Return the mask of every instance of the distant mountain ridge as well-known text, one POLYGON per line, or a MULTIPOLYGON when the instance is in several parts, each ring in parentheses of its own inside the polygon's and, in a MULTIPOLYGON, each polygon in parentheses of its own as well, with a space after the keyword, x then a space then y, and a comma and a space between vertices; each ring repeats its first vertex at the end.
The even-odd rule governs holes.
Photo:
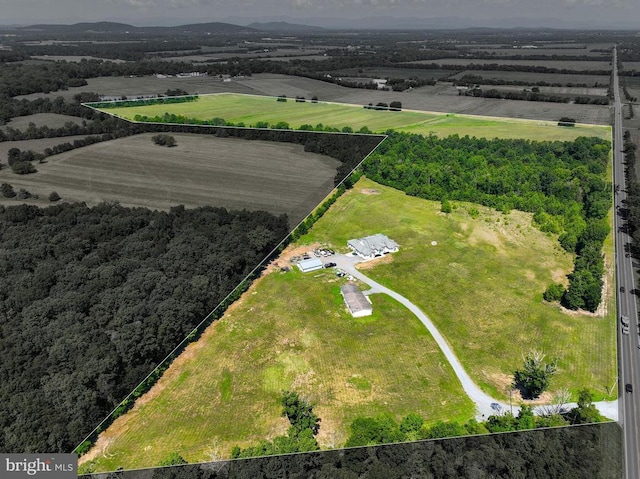
POLYGON ((256 32, 256 30, 250 27, 218 22, 199 23, 175 26, 151 26, 139 27, 124 23, 110 22, 83 22, 70 25, 54 24, 39 24, 20 27, 19 30, 57 33, 76 34, 87 33, 154 34, 171 33, 184 33, 203 34, 256 32))
POLYGON ((319 32, 326 31, 326 28, 319 26, 292 23, 281 21, 274 21, 272 22, 254 22, 249 24, 248 27, 259 31, 280 32, 292 32, 296 33, 313 32, 319 32))

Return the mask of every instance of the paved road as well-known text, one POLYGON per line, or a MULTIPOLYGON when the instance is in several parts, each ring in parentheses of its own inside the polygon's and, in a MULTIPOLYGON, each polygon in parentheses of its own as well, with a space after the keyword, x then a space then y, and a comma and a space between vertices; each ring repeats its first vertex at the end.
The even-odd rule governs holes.
POLYGON ((626 182, 624 170, 622 107, 619 88, 617 66, 617 53, 614 49, 613 63, 614 119, 614 184, 614 188, 615 219, 615 253, 616 265, 618 328, 619 404, 619 420, 624 432, 625 466, 626 479, 640 479, 640 402, 637 397, 640 392, 640 327, 638 323, 638 312, 635 291, 636 291, 633 264, 633 258, 626 256, 632 240, 626 231, 625 222, 621 212, 626 199, 626 182), (629 318, 629 334, 623 334, 620 319, 621 315, 629 318), (634 389, 633 394, 625 391, 625 384, 631 384, 634 389))
MULTIPOLYGON (((442 351, 461 383, 463 389, 476 406, 476 420, 483 420, 502 411, 512 410, 514 415, 518 414, 520 408, 497 400, 483 392, 469 376, 445 339, 425 313, 405 297, 373 280, 355 268, 357 264, 363 261, 358 257, 346 255, 336 255, 327 260, 336 263, 338 267, 371 287, 365 294, 385 293, 395 299, 409 309, 426 327, 442 351)), ((616 401, 595 403, 601 413, 608 418, 616 420, 618 416, 616 401)), ((534 410, 539 414, 546 413, 545 406, 540 406, 534 410)), ((576 403, 564 404, 565 409, 575 407, 576 403)))

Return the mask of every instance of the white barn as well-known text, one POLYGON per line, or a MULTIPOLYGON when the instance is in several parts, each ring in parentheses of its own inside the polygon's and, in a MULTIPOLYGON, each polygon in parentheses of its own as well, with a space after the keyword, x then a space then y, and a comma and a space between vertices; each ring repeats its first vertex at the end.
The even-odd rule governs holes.
POLYGON ((394 241, 390 239, 385 235, 381 234, 377 234, 363 238, 349 240, 347 243, 348 247, 359 256, 365 259, 372 259, 388 253, 398 252, 399 248, 398 244, 394 241))
POLYGON ((353 317, 360 317, 372 315, 372 305, 370 301, 359 289, 354 283, 349 283, 340 287, 340 289, 346 305, 353 317))
POLYGON ((303 273, 309 272, 321 269, 323 268, 323 263, 319 259, 315 258, 310 259, 301 261, 297 263, 297 265, 303 273))

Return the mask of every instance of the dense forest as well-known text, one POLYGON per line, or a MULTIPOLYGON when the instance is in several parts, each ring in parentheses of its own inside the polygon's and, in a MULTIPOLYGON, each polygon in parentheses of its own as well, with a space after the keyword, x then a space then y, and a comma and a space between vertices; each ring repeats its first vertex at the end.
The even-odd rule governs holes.
POLYGON ((593 312, 600 303, 604 268, 601 249, 610 228, 606 219, 611 203, 611 184, 606 181, 605 176, 611 143, 592 137, 581 137, 572 142, 536 142, 525 140, 486 139, 452 136, 446 138, 391 132, 389 137, 363 165, 363 172, 373 180, 406 192, 411 195, 432 200, 458 200, 477 203, 505 211, 516 209, 534 213, 534 221, 542 231, 559 234, 560 244, 569 252, 576 253, 575 268, 569 276, 570 284, 561 296, 564 306, 573 309, 583 308, 593 312))
POLYGON ((8 452, 69 451, 191 331, 288 233, 287 219, 262 212, 230 212, 223 208, 200 208, 192 210, 176 207, 167 212, 125 208, 114 204, 104 204, 91 208, 81 204, 62 204, 43 209, 32 206, 0 207, 0 321, 0 450, 8 452))
MULTIPOLYGON (((517 478, 578 479, 585 478, 618 479, 623 473, 621 426, 614 422, 605 424, 523 431, 513 434, 498 434, 367 447, 286 455, 160 468, 153 470, 121 471, 108 476, 121 479, 282 479, 356 479, 445 478, 449 479, 476 478, 510 479, 517 478)), ((86 478, 104 478, 103 473, 86 478)))

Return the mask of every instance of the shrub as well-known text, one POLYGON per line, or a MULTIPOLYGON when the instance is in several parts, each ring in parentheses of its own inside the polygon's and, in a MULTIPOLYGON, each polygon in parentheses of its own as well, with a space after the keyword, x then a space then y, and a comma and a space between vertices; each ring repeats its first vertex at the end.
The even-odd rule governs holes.
POLYGON ((450 203, 449 202, 446 198, 443 198, 441 201, 441 212, 448 214, 452 212, 452 208, 450 203))
POLYGON ((57 192, 53 191, 48 196, 49 201, 54 202, 59 201, 61 198, 57 192))
POLYGON ((19 161, 13 163, 11 167, 13 172, 20 175, 33 173, 37 172, 36 168, 28 161, 19 161))
POLYGON ((162 146, 172 147, 177 145, 177 143, 174 137, 170 135, 164 134, 159 134, 152 137, 152 141, 156 144, 162 146))
POLYGON ((11 185, 7 183, 3 183, 0 187, 0 191, 5 198, 11 198, 16 196, 16 194, 11 185))
POLYGON ((26 190, 21 188, 17 194, 17 197, 20 199, 27 199, 32 197, 31 193, 26 190))
POLYGON ((157 465, 161 467, 167 466, 180 465, 187 464, 187 462, 181 455, 176 452, 172 452, 163 460, 157 465))
POLYGON ((559 284, 551 283, 547 288, 543 294, 544 300, 550 302, 560 301, 565 291, 563 284, 559 284))

